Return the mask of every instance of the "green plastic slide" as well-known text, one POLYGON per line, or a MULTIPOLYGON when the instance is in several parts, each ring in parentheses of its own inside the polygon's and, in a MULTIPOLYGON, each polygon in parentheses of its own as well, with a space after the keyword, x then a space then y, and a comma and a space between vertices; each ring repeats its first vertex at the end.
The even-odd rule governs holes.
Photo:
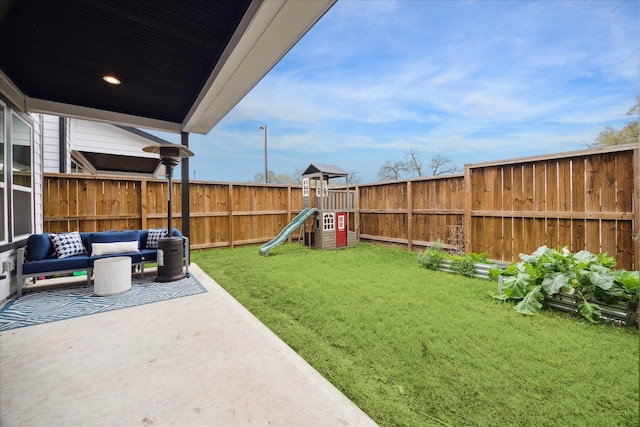
POLYGON ((310 218, 319 212, 319 210, 315 208, 305 208, 272 240, 262 245, 259 250, 260 255, 264 256, 268 256, 271 250, 285 241, 292 233, 306 222, 310 218))

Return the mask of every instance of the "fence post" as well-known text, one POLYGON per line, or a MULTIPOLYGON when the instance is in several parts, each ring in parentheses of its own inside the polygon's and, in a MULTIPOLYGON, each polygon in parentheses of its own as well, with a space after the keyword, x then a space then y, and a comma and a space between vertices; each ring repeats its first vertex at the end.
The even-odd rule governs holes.
POLYGON ((354 230, 356 234, 356 238, 359 243, 359 238, 360 230, 359 232, 360 216, 360 202, 359 204, 360 196, 360 187, 356 185, 355 189, 354 198, 355 207, 354 205, 354 219, 355 223, 354 226, 354 230))
POLYGON ((228 189, 229 193, 228 198, 229 202, 228 211, 228 219, 229 247, 232 248, 234 247, 233 237, 234 233, 233 226, 233 184, 228 184, 228 189))
MULTIPOLYGON (((287 224, 291 223, 292 217, 292 189, 290 183, 287 188, 288 192, 287 193, 288 198, 287 199, 287 204, 288 204, 287 208, 288 212, 287 217, 287 224)), ((288 240, 288 244, 292 242, 292 238, 290 233, 288 240)))
MULTIPOLYGON (((632 233, 634 252, 634 270, 640 270, 640 210, 638 206, 640 203, 640 149, 636 147, 633 151, 634 166, 635 172, 634 176, 635 176, 633 184, 635 197, 635 204, 634 223, 632 233)), ((638 304, 638 309, 640 314, 640 304, 638 304)))
POLYGON ((147 203, 148 197, 147 191, 149 186, 147 185, 148 181, 145 179, 141 179, 140 184, 140 195, 141 199, 140 201, 141 213, 140 211, 141 217, 141 229, 147 229, 148 225, 147 221, 148 207, 147 203))
POLYGON ((412 182, 409 180, 407 180, 407 238, 408 250, 411 251, 413 250, 413 209, 412 186, 412 182))
POLYGON ((464 253, 472 253, 472 236, 471 229, 472 227, 471 214, 472 194, 471 169, 469 165, 465 165, 464 168, 464 221, 463 231, 464 235, 464 253))

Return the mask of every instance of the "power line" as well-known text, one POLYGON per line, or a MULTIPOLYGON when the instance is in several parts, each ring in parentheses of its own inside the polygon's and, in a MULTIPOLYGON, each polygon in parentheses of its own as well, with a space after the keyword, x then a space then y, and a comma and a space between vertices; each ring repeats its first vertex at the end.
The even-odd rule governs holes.
POLYGON ((627 0, 621 0, 613 10, 612 9, 609 15, 613 14, 620 6, 620 5, 626 1, 627 0))
POLYGON ((621 62, 614 67, 614 68, 621 65, 629 59, 635 54, 639 51, 640 51, 640 47, 633 52, 626 58, 621 62))

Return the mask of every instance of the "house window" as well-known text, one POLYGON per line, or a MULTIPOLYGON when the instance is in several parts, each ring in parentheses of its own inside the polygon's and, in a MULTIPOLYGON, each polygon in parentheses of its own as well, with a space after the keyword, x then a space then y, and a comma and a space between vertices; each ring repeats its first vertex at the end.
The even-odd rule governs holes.
POLYGON ((0 243, 9 243, 25 237, 33 232, 34 209, 33 200, 33 131, 32 125, 28 120, 28 116, 23 116, 0 101, 0 216, 2 220, 0 224, 0 243))
POLYGON ((11 146, 12 202, 13 224, 13 236, 16 237, 24 236, 32 233, 33 205, 32 183, 33 179, 32 160, 32 128, 27 122, 13 113, 11 116, 11 129, 9 145, 11 146))
POLYGON ((316 180, 315 183, 316 197, 322 196, 321 195, 321 182, 320 180, 316 180))
POLYGON ((71 168, 70 172, 73 174, 84 174, 84 167, 74 159, 72 157, 71 162, 71 168))
POLYGON ((323 230, 327 231, 328 230, 334 230, 335 228, 335 217, 334 213, 325 213, 323 216, 323 230))
POLYGON ((310 192, 309 182, 309 178, 303 178, 302 187, 303 197, 308 197, 310 192))

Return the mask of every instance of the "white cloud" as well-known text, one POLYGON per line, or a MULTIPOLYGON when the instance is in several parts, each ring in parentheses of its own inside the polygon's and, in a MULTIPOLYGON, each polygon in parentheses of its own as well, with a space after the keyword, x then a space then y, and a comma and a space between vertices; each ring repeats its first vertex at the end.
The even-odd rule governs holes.
POLYGON ((553 1, 537 2, 438 2, 340 1, 213 131, 196 144, 218 175, 225 173, 251 180, 254 173, 261 170, 262 135, 256 128, 266 122, 269 127, 269 145, 275 172, 284 173, 314 161, 339 165, 348 170, 357 168, 364 180, 374 180, 378 168, 386 159, 402 157, 407 149, 415 147, 422 151, 424 160, 437 153, 449 154, 458 164, 485 161, 584 148, 607 123, 621 124, 638 91, 638 53, 624 61, 639 45, 638 2, 616 3, 604 1, 580 2, 553 1))

